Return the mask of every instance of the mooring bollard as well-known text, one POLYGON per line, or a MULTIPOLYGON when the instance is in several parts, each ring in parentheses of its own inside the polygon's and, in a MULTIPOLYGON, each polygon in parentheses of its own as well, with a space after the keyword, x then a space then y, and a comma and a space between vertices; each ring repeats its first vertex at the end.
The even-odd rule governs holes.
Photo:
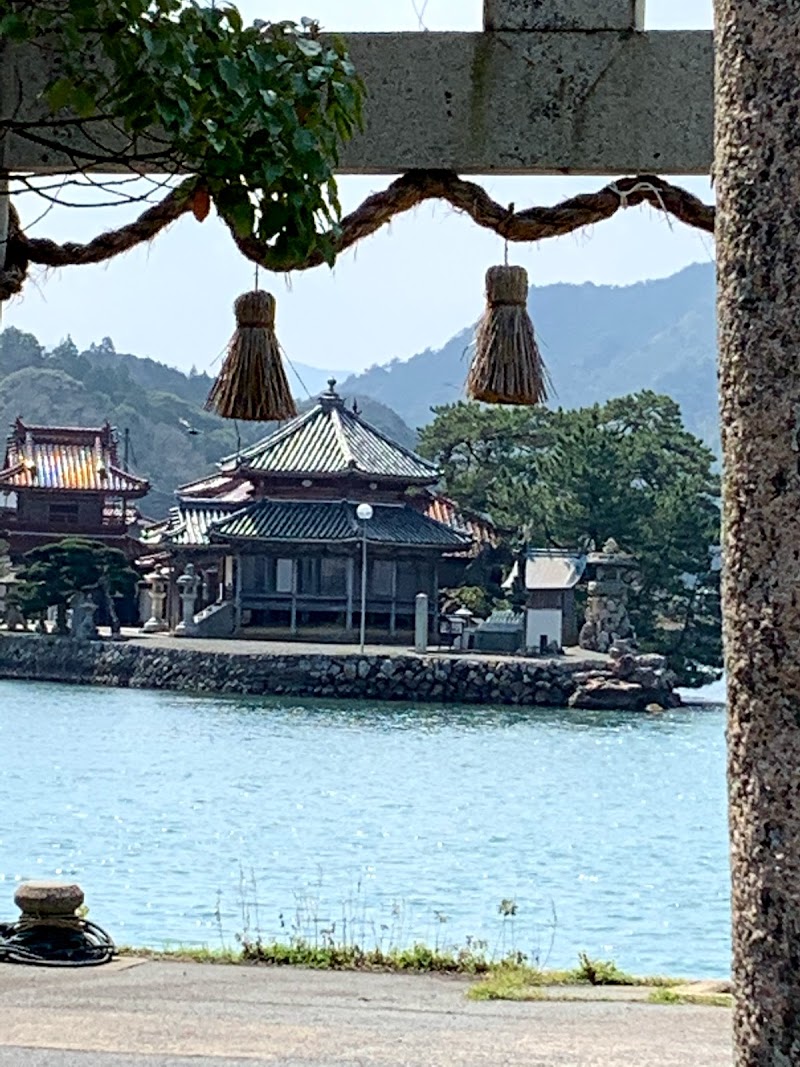
POLYGON ((0 923, 0 962, 62 966, 81 966, 102 964, 112 959, 115 949, 114 943, 106 932, 79 913, 84 901, 84 892, 78 884, 47 881, 20 883, 14 894, 14 901, 21 913, 17 922, 8 924, 0 923))
POLYGON ((78 929, 81 918, 76 911, 84 904, 84 891, 77 884, 73 884, 46 881, 24 882, 19 885, 14 894, 14 902, 22 913, 20 920, 30 924, 46 924, 53 919, 68 923, 72 921, 78 929))

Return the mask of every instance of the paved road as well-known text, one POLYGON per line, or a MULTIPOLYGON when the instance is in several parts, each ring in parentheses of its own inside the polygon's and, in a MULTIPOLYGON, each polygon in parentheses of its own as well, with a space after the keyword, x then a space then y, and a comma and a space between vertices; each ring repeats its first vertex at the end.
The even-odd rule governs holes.
POLYGON ((720 1008, 651 1005, 623 999, 625 992, 612 993, 613 1001, 506 1003, 476 1003, 465 999, 465 981, 438 977, 372 975, 121 960, 101 969, 58 971, 0 965, 0 1067, 251 1067, 260 1063, 288 1067, 596 1067, 731 1067, 730 1012, 720 1008))
MULTIPOLYGON (((183 638, 162 634, 142 634, 140 630, 124 629, 123 633, 132 643, 156 647, 189 649, 214 653, 269 655, 302 657, 311 655, 350 656, 359 654, 359 647, 356 643, 344 644, 337 643, 224 638, 183 638)), ((507 661, 530 661, 540 665, 545 661, 540 657, 513 656, 475 651, 458 652, 450 648, 431 646, 424 655, 438 655, 490 662, 507 661)), ((590 663, 607 663, 611 659, 607 654, 586 650, 576 646, 565 648, 563 656, 550 658, 555 662, 590 663)), ((413 648, 400 645, 369 644, 365 645, 365 656, 418 656, 413 648)))

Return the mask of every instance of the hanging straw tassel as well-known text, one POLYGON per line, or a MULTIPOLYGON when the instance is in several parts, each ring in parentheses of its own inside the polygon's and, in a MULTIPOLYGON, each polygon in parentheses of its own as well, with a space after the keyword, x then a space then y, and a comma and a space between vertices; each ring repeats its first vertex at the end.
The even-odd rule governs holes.
POLYGON ((533 326, 527 311, 528 277, 524 267, 506 265, 489 268, 486 275, 487 308, 476 330, 476 348, 467 383, 467 393, 473 399, 489 403, 532 405, 546 401, 548 378, 534 334, 533 326))
POLYGON ((269 293, 257 289, 239 296, 234 305, 237 326, 220 373, 209 394, 205 407, 225 418, 253 421, 281 421, 297 416, 297 411, 282 364, 280 347, 275 332, 275 298, 269 293))

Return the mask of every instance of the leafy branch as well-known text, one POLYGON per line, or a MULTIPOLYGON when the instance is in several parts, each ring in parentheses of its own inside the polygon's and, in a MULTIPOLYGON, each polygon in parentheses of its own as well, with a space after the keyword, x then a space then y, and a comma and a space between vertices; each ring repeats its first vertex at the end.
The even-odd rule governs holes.
POLYGON ((316 258, 333 263, 340 207, 334 173, 341 145, 361 124, 364 90, 341 39, 322 38, 315 21, 256 22, 247 27, 233 4, 211 6, 175 0, 8 0, 0 24, 0 40, 39 47, 55 56, 58 73, 43 93, 53 121, 26 123, 8 115, 0 126, 45 147, 63 147, 64 130, 78 124, 83 141, 67 146, 73 165, 79 170, 113 162, 135 171, 138 161, 162 167, 165 173, 198 176, 235 236, 272 248, 279 258, 316 258), (102 142, 100 119, 116 137, 115 144, 102 142))

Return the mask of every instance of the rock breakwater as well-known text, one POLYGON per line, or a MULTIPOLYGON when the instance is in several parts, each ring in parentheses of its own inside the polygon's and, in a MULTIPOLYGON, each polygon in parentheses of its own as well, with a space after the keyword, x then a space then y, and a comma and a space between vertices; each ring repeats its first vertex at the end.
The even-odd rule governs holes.
POLYGON ((440 703, 498 704, 642 710, 654 705, 665 708, 679 705, 674 676, 666 668, 663 657, 626 655, 606 660, 539 659, 474 657, 467 653, 393 654, 326 653, 323 646, 315 654, 194 650, 188 642, 177 647, 154 641, 79 641, 64 637, 10 634, 0 637, 0 678, 200 692, 278 695, 440 703))

